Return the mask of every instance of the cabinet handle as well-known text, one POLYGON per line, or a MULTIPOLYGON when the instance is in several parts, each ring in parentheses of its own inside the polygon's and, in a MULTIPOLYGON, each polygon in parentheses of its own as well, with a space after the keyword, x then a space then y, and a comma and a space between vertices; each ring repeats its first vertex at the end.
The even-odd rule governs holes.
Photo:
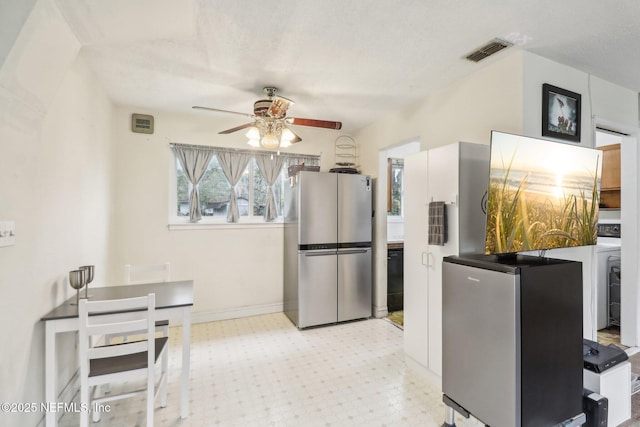
POLYGON ((434 257, 433 253, 429 252, 427 255, 427 262, 428 260, 427 267, 430 268, 434 268, 435 263, 432 261, 434 261, 434 257))
POLYGON ((426 252, 422 252, 421 255, 421 264, 426 267, 428 267, 428 254, 426 252), (427 260, 425 263, 425 255, 427 255, 427 260))

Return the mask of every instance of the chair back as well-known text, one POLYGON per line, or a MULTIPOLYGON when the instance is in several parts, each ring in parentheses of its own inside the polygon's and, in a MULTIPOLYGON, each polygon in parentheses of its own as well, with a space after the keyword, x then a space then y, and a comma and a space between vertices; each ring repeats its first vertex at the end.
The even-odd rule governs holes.
POLYGON ((166 263, 154 265, 135 265, 127 264, 124 268, 124 284, 141 284, 162 282, 166 282, 170 280, 170 263, 166 261, 166 263))
MULTIPOLYGON (((147 351, 147 367, 153 367, 155 362, 155 294, 152 293, 146 296, 131 298, 110 300, 92 301, 81 299, 79 303, 79 322, 80 373, 82 377, 90 376, 91 361, 98 359, 135 354, 147 351), (142 330, 145 336, 143 340, 126 342, 116 345, 100 346, 96 345, 100 337, 110 335, 140 334, 142 330)), ((149 369, 149 376, 153 379, 153 369, 149 369)))

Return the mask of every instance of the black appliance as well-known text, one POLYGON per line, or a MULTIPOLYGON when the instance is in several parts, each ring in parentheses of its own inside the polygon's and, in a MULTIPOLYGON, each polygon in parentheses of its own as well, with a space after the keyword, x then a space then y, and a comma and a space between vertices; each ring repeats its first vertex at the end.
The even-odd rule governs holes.
POLYGON ((387 276, 387 308, 389 312, 399 311, 403 310, 403 247, 388 247, 388 253, 387 276))
POLYGON ((582 265, 578 262, 513 254, 508 256, 484 255, 450 256, 443 259, 443 365, 442 388, 447 406, 447 421, 452 419, 452 412, 469 413, 490 427, 512 427, 571 426, 581 425, 586 418, 582 411, 583 376, 582 347, 582 265))
POLYGON ((621 238, 621 224, 617 223, 598 223, 597 230, 597 237, 602 237, 621 238))
POLYGON ((583 339, 583 350, 584 368, 597 373, 600 373, 624 361, 628 360, 628 356, 626 352, 613 344, 606 346, 604 346, 594 341, 586 339, 583 339))
POLYGON ((608 399, 605 397, 587 389, 584 389, 583 396, 583 411, 586 416, 586 422, 582 427, 607 427, 608 423, 608 399))

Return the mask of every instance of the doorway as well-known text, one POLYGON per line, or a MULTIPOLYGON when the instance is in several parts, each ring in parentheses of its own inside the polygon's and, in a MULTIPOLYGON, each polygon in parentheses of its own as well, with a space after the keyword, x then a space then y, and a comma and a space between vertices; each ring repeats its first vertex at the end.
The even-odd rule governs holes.
MULTIPOLYGON (((628 347, 636 347, 640 341, 640 335, 638 301, 640 284, 638 278, 639 273, 637 260, 640 253, 638 249, 639 231, 638 219, 639 215, 637 196, 639 187, 638 182, 637 166, 639 161, 638 141, 640 137, 640 128, 623 125, 595 117, 594 141, 605 139, 614 138, 620 142, 620 206, 617 212, 605 209, 601 211, 601 221, 619 221, 620 227, 620 258, 619 263, 620 293, 619 344, 628 347)), ((592 311, 594 336, 598 336, 598 318, 595 306, 592 311)), ((597 280, 593 279, 592 295, 597 292, 597 280)), ((598 238, 599 244, 604 239, 598 238)))
POLYGON ((594 322, 597 330, 597 340, 600 344, 607 345, 613 344, 621 346, 621 288, 622 284, 621 265, 620 213, 622 209, 621 202, 621 153, 622 135, 616 132, 597 128, 595 134, 595 148, 602 152, 602 166, 599 207, 598 238, 595 253, 595 294, 593 300, 595 304, 593 312, 595 316, 594 322))
POLYGON ((385 245, 386 268, 380 279, 384 278, 384 284, 379 283, 380 296, 384 296, 384 305, 386 306, 387 318, 402 329, 404 323, 403 308, 403 280, 404 252, 404 221, 403 210, 404 200, 403 181, 404 177, 403 170, 403 161, 405 157, 420 152, 420 143, 418 139, 414 138, 379 151, 379 175, 378 194, 385 207, 386 224, 384 238, 377 239, 378 243, 385 245))

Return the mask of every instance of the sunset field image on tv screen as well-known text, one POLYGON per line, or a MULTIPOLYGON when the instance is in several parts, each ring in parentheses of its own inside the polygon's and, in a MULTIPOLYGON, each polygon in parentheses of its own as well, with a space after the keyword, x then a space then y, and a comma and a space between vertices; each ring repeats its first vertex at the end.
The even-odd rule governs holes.
POLYGON ((489 185, 487 199, 487 221, 485 254, 499 254, 567 247, 595 245, 597 240, 598 206, 601 174, 602 154, 601 150, 494 131, 491 138, 489 185))

